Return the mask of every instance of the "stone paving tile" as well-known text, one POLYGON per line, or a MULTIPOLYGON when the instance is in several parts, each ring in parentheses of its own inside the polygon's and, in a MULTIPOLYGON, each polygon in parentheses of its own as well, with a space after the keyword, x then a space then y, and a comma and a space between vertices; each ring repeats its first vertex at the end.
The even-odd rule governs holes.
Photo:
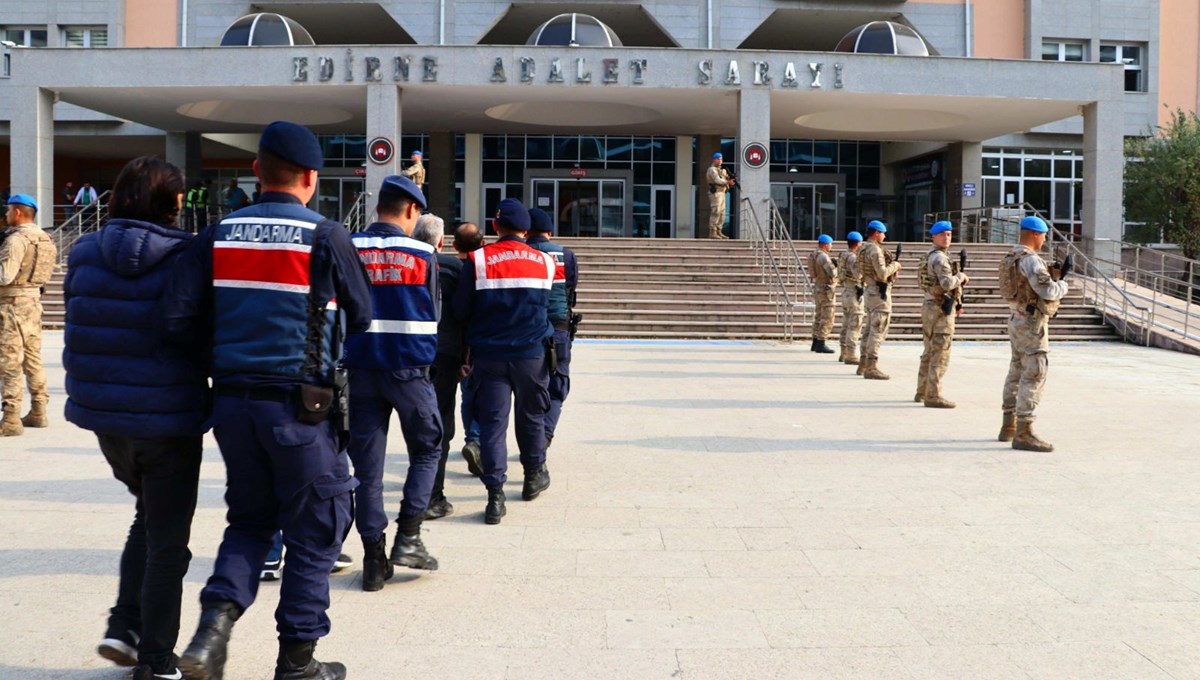
POLYGON ((922 646, 929 644, 899 610, 890 608, 866 610, 759 610, 757 615, 768 640, 773 648, 810 647, 879 647, 922 646))
POLYGON ((1012 643, 1048 643, 1053 641, 1050 635, 1026 616, 1021 605, 1003 608, 946 606, 936 607, 922 607, 904 606, 899 609, 906 619, 930 645, 943 646, 988 645, 1012 643))
POLYGON ((1023 645, 1008 647, 1009 658, 1033 680, 1094 680, 1101 677, 1107 680, 1167 680, 1172 677, 1165 670, 1130 646, 1122 643, 1095 644, 1023 645))
POLYGON ((616 610, 607 612, 607 647, 614 649, 642 649, 665 648, 677 649, 748 648, 763 648, 768 646, 768 641, 754 613, 750 611, 705 609, 689 611, 616 610))
POLYGON ((848 649, 690 650, 679 650, 678 655, 684 679, 691 680, 855 680, 865 678, 907 678, 907 665, 892 648, 857 648, 848 649))
POLYGON ((795 591, 793 578, 670 578, 665 581, 672 610, 702 610, 706 609, 727 610, 797 609, 805 609, 805 604, 795 591))

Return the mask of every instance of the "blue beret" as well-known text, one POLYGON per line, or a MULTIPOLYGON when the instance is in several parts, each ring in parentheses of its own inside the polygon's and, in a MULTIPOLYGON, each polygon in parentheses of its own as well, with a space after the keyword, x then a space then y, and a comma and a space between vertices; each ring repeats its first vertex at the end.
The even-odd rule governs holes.
POLYGON ((419 150, 415 150, 411 152, 410 156, 412 155, 423 156, 423 153, 419 150))
POLYGON ((539 208, 532 208, 528 210, 530 221, 529 231, 534 232, 540 232, 553 234, 553 225, 550 216, 543 210, 539 208))
POLYGON ((723 158, 723 154, 719 152, 717 152, 713 154, 712 159, 714 159, 723 158))
POLYGON ((825 234, 821 234, 818 238, 818 243, 823 244, 832 244, 834 240, 830 236, 825 234))
POLYGON ((1044 234, 1048 232, 1048 228, 1044 220, 1036 216, 1026 216, 1020 222, 1020 229, 1044 234))
POLYGON ((504 199, 497 205, 497 215, 496 219, 500 226, 517 231, 528 231, 530 227, 530 217, 529 212, 521 202, 515 199, 504 199))
POLYGON ((887 233, 887 229, 886 225, 882 222, 878 220, 872 220, 867 225, 867 229, 877 231, 883 233, 887 233))
POLYGON ((32 208, 36 213, 39 209, 37 201, 30 195, 22 193, 11 195, 7 202, 8 205, 22 205, 32 208))
POLYGON ((407 177, 396 175, 386 176, 381 185, 380 195, 400 196, 409 198, 419 205, 423 210, 427 208, 427 201, 425 196, 421 190, 412 180, 407 177))
POLYGON ((268 152, 284 160, 309 170, 320 170, 324 164, 323 154, 319 143, 315 135, 305 127, 291 122, 279 121, 270 124, 264 129, 259 142, 259 151, 268 152))
POLYGON ((856 231, 852 231, 847 234, 847 240, 853 242, 861 242, 863 239, 862 235, 856 231))
POLYGON ((939 221, 934 223, 930 230, 930 235, 937 235, 948 231, 952 231, 953 225, 948 221, 939 221))

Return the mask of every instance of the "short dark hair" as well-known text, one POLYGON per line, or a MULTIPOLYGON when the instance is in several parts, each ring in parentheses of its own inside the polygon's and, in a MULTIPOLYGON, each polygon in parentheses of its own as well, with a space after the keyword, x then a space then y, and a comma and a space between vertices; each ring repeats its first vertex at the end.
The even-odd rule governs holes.
POLYGON ((257 157, 260 180, 267 186, 280 187, 291 187, 297 185, 308 170, 267 151, 259 150, 257 157))
POLYGON ((468 253, 479 249, 483 244, 483 234, 476 224, 468 222, 464 222, 457 227, 454 234, 453 246, 456 251, 462 253, 468 253))
POLYGON ((388 192, 379 194, 377 208, 377 212, 381 215, 402 215, 405 211, 407 206, 414 203, 410 197, 388 192))
POLYGON ((185 184, 183 172, 176 166, 156 156, 144 156, 135 159, 126 164, 117 178, 111 191, 108 207, 110 217, 138 220, 168 226, 175 226, 179 213, 178 195, 184 192, 185 184))

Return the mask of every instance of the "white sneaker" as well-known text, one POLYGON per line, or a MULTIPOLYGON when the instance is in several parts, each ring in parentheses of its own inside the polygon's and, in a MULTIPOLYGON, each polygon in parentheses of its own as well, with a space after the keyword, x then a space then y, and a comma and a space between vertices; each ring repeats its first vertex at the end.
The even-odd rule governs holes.
POLYGON ((260 581, 273 581, 281 579, 282 569, 282 559, 278 560, 264 562, 264 566, 260 573, 260 581))
POLYGON ((119 666, 129 667, 136 666, 138 653, 136 646, 141 637, 134 631, 128 630, 124 639, 114 636, 103 638, 97 648, 97 653, 102 657, 111 661, 119 666))

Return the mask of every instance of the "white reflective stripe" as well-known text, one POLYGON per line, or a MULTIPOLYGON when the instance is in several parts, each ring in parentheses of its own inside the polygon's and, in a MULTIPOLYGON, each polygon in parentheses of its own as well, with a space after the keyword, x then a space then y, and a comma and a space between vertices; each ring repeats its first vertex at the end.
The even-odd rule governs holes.
POLYGON ((281 225, 301 227, 310 230, 314 230, 316 225, 309 221, 282 218, 260 217, 235 217, 222 220, 220 224, 249 224, 272 225, 281 225))
POLYGON ((483 281, 487 279, 486 257, 483 248, 479 248, 471 253, 475 266, 477 280, 483 281))
POLYGON ((552 281, 548 279, 538 278, 504 278, 500 279, 485 279, 477 280, 476 290, 493 289, 515 289, 520 288, 549 290, 552 286, 552 281))
POLYGON ((392 237, 356 237, 352 239, 354 244, 358 248, 384 248, 401 247, 414 249, 429 253, 435 252, 434 247, 424 242, 404 236, 394 236, 392 237))
POLYGON ((385 320, 384 320, 376 319, 371 322, 367 333, 386 333, 428 335, 435 335, 439 327, 436 321, 385 320))
POLYGON ((557 263, 554 256, 553 256, 548 253, 542 253, 543 257, 545 257, 547 261, 548 273, 549 278, 553 280, 556 274, 557 268, 557 263))
POLYGON ((326 307, 326 311, 336 311, 338 308, 336 301, 332 300, 327 303, 326 307))
POLYGON ((285 250, 299 252, 311 252, 311 245, 290 243, 257 242, 253 241, 215 241, 213 245, 214 249, 245 249, 268 250, 285 250))
POLYGON ((268 282, 236 280, 221 279, 217 279, 212 284, 217 287, 269 290, 282 292, 297 293, 308 295, 310 290, 309 286, 268 282))

